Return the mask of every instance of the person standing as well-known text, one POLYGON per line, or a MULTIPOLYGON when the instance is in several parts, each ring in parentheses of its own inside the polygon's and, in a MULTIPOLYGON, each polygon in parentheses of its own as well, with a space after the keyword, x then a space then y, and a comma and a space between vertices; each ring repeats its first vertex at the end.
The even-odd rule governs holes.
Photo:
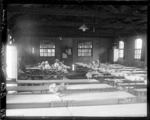
POLYGON ((23 56, 19 58, 19 69, 25 73, 26 73, 26 65, 24 59, 24 57, 23 56))

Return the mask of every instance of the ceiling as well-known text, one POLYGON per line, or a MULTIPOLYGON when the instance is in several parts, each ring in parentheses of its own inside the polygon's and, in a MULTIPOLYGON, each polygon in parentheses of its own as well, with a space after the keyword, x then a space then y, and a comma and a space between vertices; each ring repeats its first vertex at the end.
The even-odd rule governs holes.
POLYGON ((105 36, 110 37, 126 35, 133 34, 145 33, 147 30, 147 6, 145 5, 85 5, 79 4, 81 5, 65 4, 9 4, 7 7, 7 12, 8 28, 14 36, 20 35, 37 36, 73 36, 96 37, 105 36), (82 31, 77 28, 84 24, 90 29, 85 32, 82 31))

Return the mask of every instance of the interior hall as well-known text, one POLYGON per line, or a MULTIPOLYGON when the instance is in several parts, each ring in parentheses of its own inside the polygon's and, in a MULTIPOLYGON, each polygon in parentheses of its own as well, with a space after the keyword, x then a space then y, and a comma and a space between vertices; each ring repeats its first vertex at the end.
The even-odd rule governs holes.
POLYGON ((10 117, 15 116, 44 116, 55 117, 53 116, 89 117, 93 116, 100 117, 143 117, 147 116, 147 5, 134 5, 96 4, 34 4, 7 4, 7 44, 3 46, 5 48, 6 65, 6 88, 7 92, 6 99, 6 116, 10 117))

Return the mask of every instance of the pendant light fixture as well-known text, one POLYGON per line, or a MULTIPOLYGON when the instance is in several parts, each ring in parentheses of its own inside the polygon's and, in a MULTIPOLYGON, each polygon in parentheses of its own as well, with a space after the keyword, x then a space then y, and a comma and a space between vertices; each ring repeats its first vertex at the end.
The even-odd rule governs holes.
POLYGON ((89 29, 84 23, 79 29, 80 29, 84 32, 89 29))

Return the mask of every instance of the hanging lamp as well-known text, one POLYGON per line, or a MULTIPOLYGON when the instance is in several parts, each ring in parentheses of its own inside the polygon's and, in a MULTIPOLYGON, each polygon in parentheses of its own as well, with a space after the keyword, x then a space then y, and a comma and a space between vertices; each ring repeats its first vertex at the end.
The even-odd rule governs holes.
POLYGON ((79 29, 80 29, 84 32, 89 29, 84 23, 79 29))

